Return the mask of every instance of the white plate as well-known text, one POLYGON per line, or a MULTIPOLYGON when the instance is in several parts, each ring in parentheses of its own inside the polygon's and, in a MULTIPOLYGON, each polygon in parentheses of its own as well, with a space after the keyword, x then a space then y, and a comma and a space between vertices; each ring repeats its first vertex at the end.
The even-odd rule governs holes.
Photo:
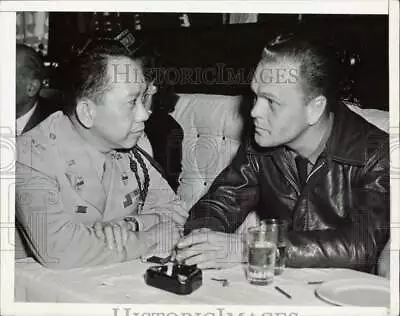
POLYGON ((343 306, 365 306, 388 307, 390 304, 390 289, 389 280, 377 278, 357 278, 353 279, 343 279, 326 282, 316 289, 316 295, 323 300, 336 305, 343 306))

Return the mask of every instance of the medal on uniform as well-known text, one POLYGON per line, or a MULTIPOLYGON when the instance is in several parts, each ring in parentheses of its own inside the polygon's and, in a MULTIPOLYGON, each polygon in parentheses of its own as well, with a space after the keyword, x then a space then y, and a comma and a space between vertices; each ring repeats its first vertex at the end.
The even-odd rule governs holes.
POLYGON ((127 185, 128 181, 128 176, 126 172, 123 172, 121 176, 121 180, 124 185, 127 185))
POLYGON ((76 213, 87 213, 87 206, 79 205, 78 205, 75 210, 76 213))
POLYGON ((75 160, 69 160, 67 163, 68 167, 70 167, 74 165, 75 165, 75 160))
POLYGON ((82 176, 78 176, 76 179, 75 185, 75 189, 77 190, 81 190, 84 184, 84 178, 82 176))
POLYGON ((133 193, 128 193, 127 195, 126 193, 124 200, 123 199, 123 204, 124 208, 126 208, 131 205, 132 205, 133 202, 131 194, 133 193))
POLYGON ((128 193, 124 196, 124 199, 122 203, 123 203, 123 207, 126 208, 130 206, 136 201, 136 197, 139 193, 139 190, 137 189, 133 191, 128 193))

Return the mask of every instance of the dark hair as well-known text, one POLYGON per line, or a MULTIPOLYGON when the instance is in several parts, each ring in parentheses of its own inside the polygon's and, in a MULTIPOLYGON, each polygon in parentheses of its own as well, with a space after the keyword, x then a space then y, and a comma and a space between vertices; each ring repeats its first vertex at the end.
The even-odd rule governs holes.
POLYGON ((23 77, 27 77, 31 79, 37 79, 41 81, 44 79, 44 74, 45 70, 42 56, 37 52, 33 48, 23 44, 16 44, 16 50, 17 68, 23 77), (17 61, 20 60, 20 63, 17 61))
POLYGON ((116 40, 110 40, 100 40, 88 41, 83 49, 66 66, 68 67, 64 70, 65 76, 64 82, 68 83, 64 87, 64 112, 68 115, 74 114, 78 99, 87 98, 96 102, 101 102, 104 93, 110 89, 110 79, 107 72, 108 61, 112 58, 121 58, 126 57, 135 60, 145 58, 140 51, 133 52, 116 40))
POLYGON ((322 94, 327 98, 328 104, 327 110, 331 112, 334 108, 330 106, 336 102, 338 94, 338 79, 339 67, 333 46, 323 42, 318 38, 309 36, 302 34, 294 34, 292 33, 285 36, 279 35, 272 41, 265 46, 263 51, 261 60, 268 62, 277 62, 285 58, 289 58, 296 62, 300 62, 299 77, 305 96, 308 100, 322 94))

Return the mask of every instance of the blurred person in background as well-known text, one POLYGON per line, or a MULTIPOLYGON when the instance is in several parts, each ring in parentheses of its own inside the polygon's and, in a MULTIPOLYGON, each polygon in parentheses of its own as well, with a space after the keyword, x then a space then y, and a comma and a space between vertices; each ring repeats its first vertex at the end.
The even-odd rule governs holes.
POLYGON ((52 105, 49 101, 40 96, 43 81, 45 74, 45 70, 42 58, 33 48, 22 44, 17 44, 16 49, 16 132, 17 136, 33 128, 51 114, 59 109, 56 105, 52 105))

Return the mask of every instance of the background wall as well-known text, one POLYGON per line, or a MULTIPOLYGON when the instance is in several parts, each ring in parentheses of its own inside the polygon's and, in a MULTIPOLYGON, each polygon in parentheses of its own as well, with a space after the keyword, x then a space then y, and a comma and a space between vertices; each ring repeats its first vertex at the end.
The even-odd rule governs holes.
POLYGON ((49 20, 49 12, 16 12, 16 42, 18 43, 25 44, 32 47, 43 55, 47 55, 48 51, 49 20))
MULTIPOLYGON (((334 44, 336 52, 344 67, 342 82, 342 97, 351 101, 359 102, 365 108, 388 109, 388 16, 370 15, 310 15, 288 14, 213 14, 203 13, 197 14, 183 13, 50 13, 49 26, 49 46, 47 58, 48 63, 62 63, 68 60, 85 41, 89 36, 110 36, 128 28, 138 40, 146 40, 156 59, 156 66, 163 69, 163 76, 161 84, 166 91, 178 93, 206 93, 235 95, 247 93, 250 74, 257 62, 264 44, 279 32, 295 30, 301 26, 316 32, 327 41, 334 44)), ((55 75, 50 84, 57 87, 57 79, 55 75)))

